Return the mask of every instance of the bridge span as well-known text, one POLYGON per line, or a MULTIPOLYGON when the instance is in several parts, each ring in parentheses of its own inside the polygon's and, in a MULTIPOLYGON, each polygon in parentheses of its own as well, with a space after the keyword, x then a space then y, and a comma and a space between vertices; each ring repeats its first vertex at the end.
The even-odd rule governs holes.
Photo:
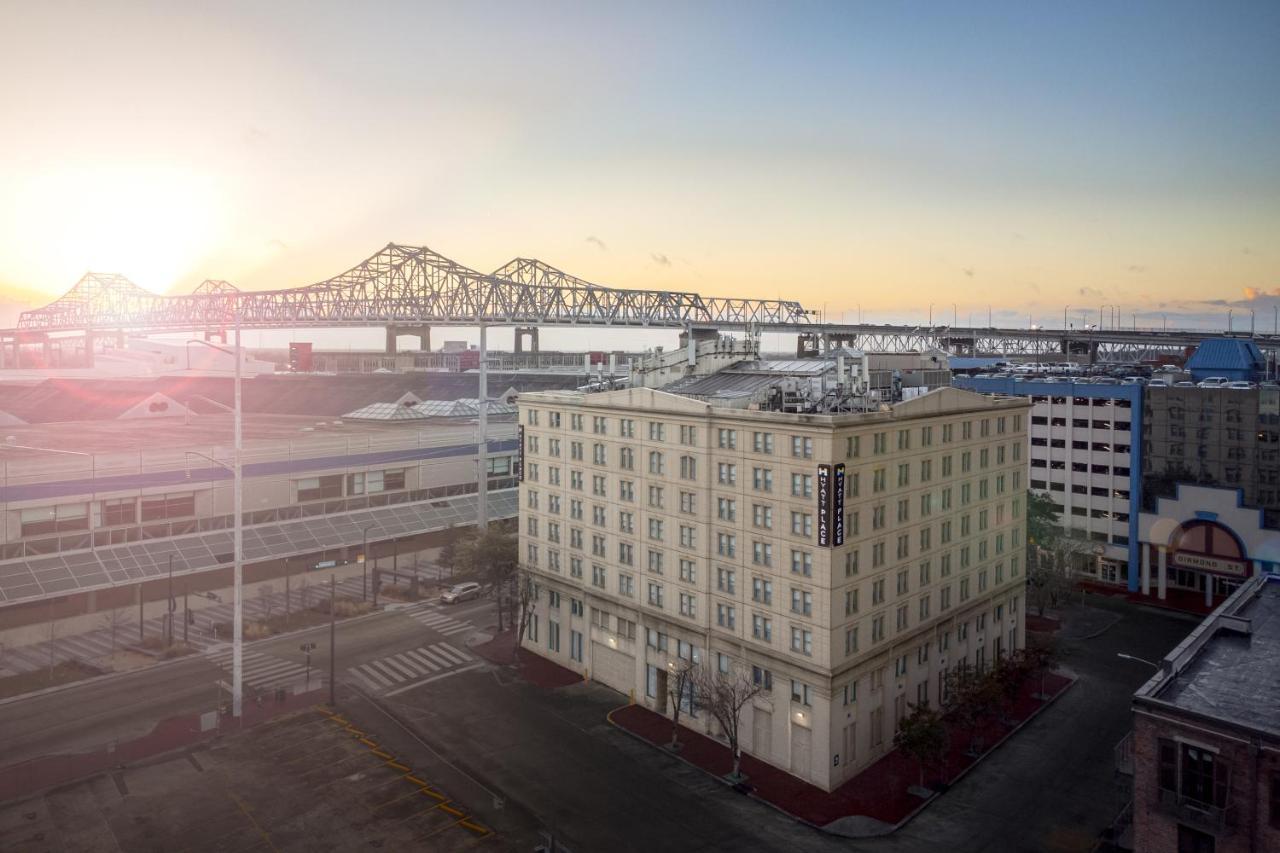
MULTIPOLYGON (((41 343, 58 334, 121 335, 128 333, 190 332, 225 338, 228 329, 272 329, 386 327, 388 351, 394 351, 399 334, 418 335, 422 349, 429 348, 429 329, 434 326, 515 326, 520 345, 527 338, 536 350, 538 327, 605 327, 675 329, 707 334, 712 330, 796 333, 798 355, 819 354, 840 346, 885 351, 937 348, 955 353, 1113 360, 1132 360, 1183 353, 1206 338, 1224 334, 1190 330, 1068 329, 890 325, 827 323, 796 301, 702 296, 693 292, 615 288, 585 281, 536 259, 517 258, 488 274, 467 268, 429 249, 391 243, 344 273, 314 284, 276 290, 242 291, 226 281, 205 281, 188 295, 154 295, 118 274, 88 273, 61 297, 46 306, 22 313, 17 328, 0 331, 0 365, 10 348, 41 343)), ((1280 350, 1280 334, 1248 335, 1266 350, 1280 350)))

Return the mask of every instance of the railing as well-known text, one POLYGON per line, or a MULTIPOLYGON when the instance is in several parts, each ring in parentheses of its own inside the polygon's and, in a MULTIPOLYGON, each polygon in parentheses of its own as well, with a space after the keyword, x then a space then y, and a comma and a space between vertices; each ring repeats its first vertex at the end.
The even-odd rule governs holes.
POLYGON ((1229 803, 1223 806, 1213 805, 1179 794, 1175 791, 1161 788, 1159 792, 1159 806, 1160 810, 1186 824, 1214 834, 1223 834, 1229 831, 1234 823, 1234 806, 1229 803))

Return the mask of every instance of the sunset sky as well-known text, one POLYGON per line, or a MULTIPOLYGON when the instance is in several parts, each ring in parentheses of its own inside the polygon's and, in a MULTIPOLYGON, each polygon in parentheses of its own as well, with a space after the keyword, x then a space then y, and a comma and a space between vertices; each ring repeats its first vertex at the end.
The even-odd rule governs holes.
POLYGON ((86 269, 120 272, 153 291, 188 291, 204 278, 227 279, 247 289, 302 285, 334 275, 391 241, 423 245, 486 272, 515 256, 534 256, 603 285, 695 290, 710 295, 795 298, 835 319, 923 320, 932 301, 935 317, 984 320, 991 304, 997 323, 1061 323, 1065 303, 1096 317, 1102 304, 1119 304, 1130 323, 1224 325, 1228 309, 1270 331, 1280 283, 1280 5, 1274 2, 695 4, 380 4, 4 3, 0 73, 0 302, 38 304, 68 289, 86 269))

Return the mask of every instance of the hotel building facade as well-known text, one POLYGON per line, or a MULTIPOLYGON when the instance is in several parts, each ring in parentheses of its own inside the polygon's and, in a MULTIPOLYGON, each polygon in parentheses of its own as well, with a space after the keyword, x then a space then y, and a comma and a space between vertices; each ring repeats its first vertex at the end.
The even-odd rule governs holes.
MULTIPOLYGON (((764 689, 743 712, 741 745, 747 753, 831 791, 892 748, 895 726, 912 702, 938 703, 946 672, 965 661, 980 668, 1023 644, 1027 402, 945 388, 861 414, 806 414, 724 406, 658 390, 638 388, 597 393, 539 392, 520 396, 520 554, 538 589, 524 644, 533 651, 668 714, 666 675, 682 659, 749 676, 764 689)), ((708 714, 698 712, 689 724, 717 734, 708 714)))

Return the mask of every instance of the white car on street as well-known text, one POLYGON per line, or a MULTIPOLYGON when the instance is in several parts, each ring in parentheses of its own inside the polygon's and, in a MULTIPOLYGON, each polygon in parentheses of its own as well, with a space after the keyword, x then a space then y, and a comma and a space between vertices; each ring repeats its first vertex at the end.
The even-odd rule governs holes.
POLYGON ((445 604, 452 604, 474 599, 478 598, 481 593, 481 584, 474 582, 466 582, 457 584, 445 591, 441 596, 441 602, 445 604))

